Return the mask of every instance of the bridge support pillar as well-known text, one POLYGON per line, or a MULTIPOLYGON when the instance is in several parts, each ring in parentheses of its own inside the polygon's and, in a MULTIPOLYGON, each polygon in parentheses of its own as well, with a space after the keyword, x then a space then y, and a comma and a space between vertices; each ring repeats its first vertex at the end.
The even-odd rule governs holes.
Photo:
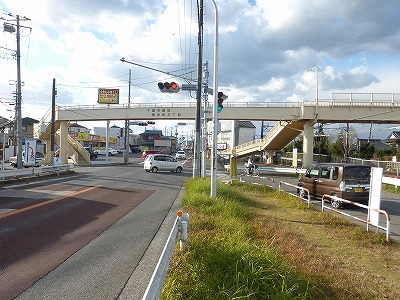
POLYGON ((273 162, 273 152, 275 151, 269 150, 265 152, 267 152, 267 159, 266 163, 268 164, 272 164, 273 162))
POLYGON ((60 124, 60 156, 63 164, 67 164, 68 162, 68 155, 67 151, 68 147, 68 121, 61 121, 60 124))
POLYGON ((313 140, 314 136, 313 127, 313 120, 309 120, 304 122, 304 129, 303 150, 303 160, 302 167, 304 168, 310 166, 313 162, 313 140))

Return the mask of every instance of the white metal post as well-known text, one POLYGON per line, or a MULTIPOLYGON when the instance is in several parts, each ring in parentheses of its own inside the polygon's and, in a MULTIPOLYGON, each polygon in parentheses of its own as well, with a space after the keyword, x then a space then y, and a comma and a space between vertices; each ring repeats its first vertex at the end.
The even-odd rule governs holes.
POLYGON ((218 117, 217 106, 218 84, 218 12, 215 0, 212 0, 214 6, 215 14, 215 22, 214 45, 214 78, 213 91, 214 89, 213 95, 214 99, 213 100, 213 135, 212 156, 211 177, 211 190, 210 194, 214 199, 216 196, 216 190, 217 168, 217 131, 218 117))

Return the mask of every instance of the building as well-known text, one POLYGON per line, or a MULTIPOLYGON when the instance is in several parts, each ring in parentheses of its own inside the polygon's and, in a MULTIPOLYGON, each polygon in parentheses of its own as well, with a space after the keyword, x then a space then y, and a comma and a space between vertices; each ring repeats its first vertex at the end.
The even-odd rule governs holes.
MULTIPOLYGON (((238 145, 246 143, 255 140, 256 126, 250 121, 240 121, 236 120, 224 121, 219 121, 220 125, 219 132, 217 136, 217 146, 218 150, 230 149, 238 145)), ((209 121, 207 131, 212 134, 213 123, 209 121)), ((212 144, 212 135, 209 135, 208 140, 209 148, 212 144)))
POLYGON ((162 131, 160 130, 145 130, 143 133, 139 134, 139 143, 143 146, 148 148, 149 149, 153 149, 154 147, 154 140, 161 140, 163 137, 162 131))
POLYGON ((393 141, 394 143, 395 141, 398 146, 400 143, 400 131, 393 131, 388 137, 387 139, 383 140, 383 142, 388 143, 386 144, 392 145, 393 141))
POLYGON ((71 133, 79 133, 81 132, 86 133, 90 133, 90 129, 87 128, 83 126, 78 124, 79 123, 70 123, 68 128, 68 132, 71 133))
MULTIPOLYGON (((27 117, 21 119, 22 123, 21 131, 22 135, 22 142, 23 146, 25 144, 24 142, 26 138, 32 138, 35 136, 33 135, 34 129, 34 124, 39 123, 39 121, 35 119, 27 117)), ((5 133, 8 137, 8 144, 13 150, 13 156, 17 155, 17 145, 18 145, 16 128, 14 125, 14 121, 7 126, 5 126, 5 133)), ((44 150, 44 145, 41 145, 41 143, 39 140, 38 147, 38 151, 43 152, 44 150)))
POLYGON ((359 150, 361 145, 364 143, 368 142, 373 145, 374 145, 375 151, 383 150, 387 150, 391 149, 391 145, 388 144, 379 139, 358 139, 357 142, 357 150, 359 150))

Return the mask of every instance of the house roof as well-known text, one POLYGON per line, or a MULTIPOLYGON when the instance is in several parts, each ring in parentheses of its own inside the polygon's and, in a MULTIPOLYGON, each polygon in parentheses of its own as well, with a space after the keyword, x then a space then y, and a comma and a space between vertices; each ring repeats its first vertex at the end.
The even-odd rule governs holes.
POLYGON ((36 123, 39 123, 39 121, 35 119, 27 117, 23 118, 22 119, 22 124, 25 125, 32 125, 36 123))
POLYGON ((387 139, 400 139, 400 131, 393 131, 388 137, 387 139))
POLYGON ((162 135, 162 130, 146 130, 141 134, 157 134, 162 135))
POLYGON ((86 127, 81 125, 77 123, 70 123, 69 126, 71 128, 80 128, 89 129, 87 128, 86 127))
POLYGON ((386 150, 391 148, 391 146, 383 142, 382 140, 378 139, 358 139, 358 140, 360 144, 368 142, 371 144, 373 144, 375 148, 375 150, 386 150))
POLYGON ((250 121, 239 121, 239 127, 246 128, 256 128, 256 126, 250 121))
POLYGON ((6 123, 10 121, 9 120, 4 118, 0 116, 0 124, 6 123))

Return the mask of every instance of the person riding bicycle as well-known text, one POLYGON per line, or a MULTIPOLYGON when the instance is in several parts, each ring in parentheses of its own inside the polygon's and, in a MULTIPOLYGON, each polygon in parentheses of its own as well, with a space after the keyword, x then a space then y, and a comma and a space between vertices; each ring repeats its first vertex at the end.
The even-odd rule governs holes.
POLYGON ((255 167, 251 158, 249 157, 246 163, 245 162, 245 166, 247 170, 247 175, 249 175, 253 173, 254 169, 254 167, 255 167))

